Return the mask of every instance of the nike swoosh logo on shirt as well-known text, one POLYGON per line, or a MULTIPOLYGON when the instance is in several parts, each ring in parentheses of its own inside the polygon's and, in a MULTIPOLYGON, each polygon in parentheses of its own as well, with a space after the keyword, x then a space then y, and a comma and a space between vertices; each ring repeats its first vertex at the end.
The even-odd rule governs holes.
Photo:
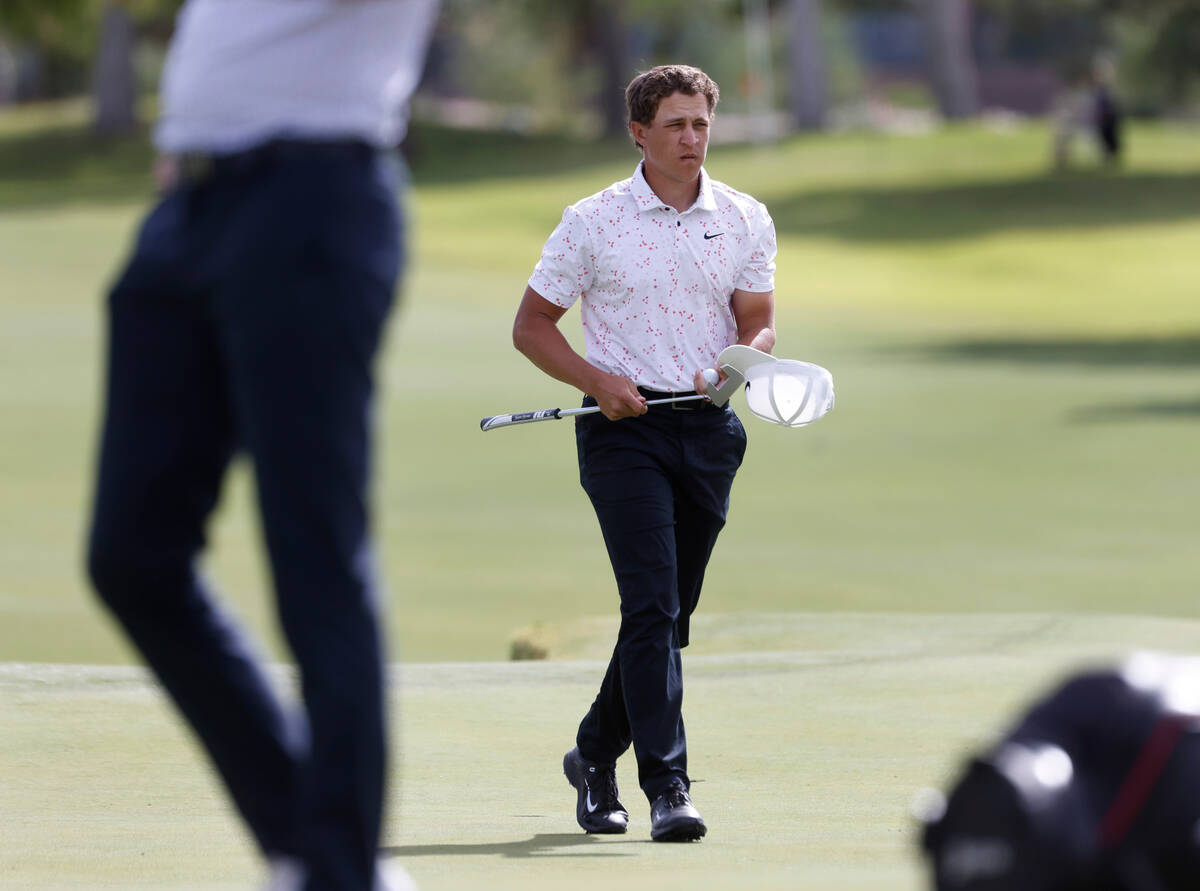
POLYGON ((719 237, 726 233, 722 232, 721 233, 711 234, 705 233, 703 237, 705 240, 709 240, 713 238, 719 237))
POLYGON ((588 813, 592 813, 596 811, 598 805, 593 802, 591 796, 590 789, 588 790, 586 801, 586 806, 588 813))

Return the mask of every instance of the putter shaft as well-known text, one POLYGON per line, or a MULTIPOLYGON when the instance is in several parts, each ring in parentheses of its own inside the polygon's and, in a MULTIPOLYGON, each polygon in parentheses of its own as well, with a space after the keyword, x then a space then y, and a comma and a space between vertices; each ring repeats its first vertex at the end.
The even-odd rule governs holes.
MULTIPOLYGON (((600 411, 599 406, 589 406, 580 408, 566 409, 557 408, 510 414, 483 418, 480 423, 481 430, 486 431, 495 428, 594 413, 600 411)), ((647 406, 703 399, 708 398, 700 393, 686 396, 646 401, 647 406)))

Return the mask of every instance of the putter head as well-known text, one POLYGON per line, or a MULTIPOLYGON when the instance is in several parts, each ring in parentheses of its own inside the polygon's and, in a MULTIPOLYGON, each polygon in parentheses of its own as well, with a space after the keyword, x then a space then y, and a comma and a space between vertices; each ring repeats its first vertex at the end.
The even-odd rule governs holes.
POLYGON ((725 348, 718 356, 717 366, 727 379, 717 386, 707 385, 705 394, 717 406, 724 406, 733 394, 746 380, 747 371, 754 365, 764 362, 776 362, 773 356, 745 345, 735 344, 725 348))
POLYGON ((734 368, 745 378, 750 369, 756 365, 778 361, 774 356, 751 347, 739 344, 735 344, 727 347, 718 355, 717 366, 724 372, 727 366, 734 368))
POLYGON ((745 381, 744 375, 732 366, 725 365, 720 368, 727 378, 718 385, 706 384, 705 394, 715 406, 724 406, 732 395, 745 381))

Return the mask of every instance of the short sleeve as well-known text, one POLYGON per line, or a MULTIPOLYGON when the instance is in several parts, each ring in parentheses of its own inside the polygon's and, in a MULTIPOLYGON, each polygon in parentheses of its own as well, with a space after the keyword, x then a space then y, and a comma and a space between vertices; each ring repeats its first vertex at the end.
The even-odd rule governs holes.
POLYGON ((591 285, 595 276, 595 258, 586 224, 577 209, 573 206, 566 209, 560 222, 544 245, 541 257, 528 283, 531 288, 550 302, 563 308, 569 308, 591 285))
POLYGON ((751 292, 765 292, 774 290, 775 261, 777 252, 775 227, 766 207, 760 203, 756 207, 750 219, 751 233, 751 245, 736 278, 736 289, 751 292))

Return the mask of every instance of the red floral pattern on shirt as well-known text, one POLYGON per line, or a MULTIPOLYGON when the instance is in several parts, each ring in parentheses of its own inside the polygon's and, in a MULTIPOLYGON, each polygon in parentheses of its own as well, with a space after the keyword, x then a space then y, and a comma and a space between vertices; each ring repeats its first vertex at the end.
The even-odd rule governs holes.
POLYGON ((546 243, 528 285, 555 305, 567 308, 580 300, 587 361, 607 371, 627 376, 640 386, 661 390, 691 390, 694 371, 713 366, 719 351, 736 340, 736 325, 729 303, 734 289, 761 293, 774 289, 776 242, 774 225, 763 203, 709 178, 702 169, 698 202, 681 214, 663 203, 648 186, 639 165, 633 176, 570 206, 546 243))

